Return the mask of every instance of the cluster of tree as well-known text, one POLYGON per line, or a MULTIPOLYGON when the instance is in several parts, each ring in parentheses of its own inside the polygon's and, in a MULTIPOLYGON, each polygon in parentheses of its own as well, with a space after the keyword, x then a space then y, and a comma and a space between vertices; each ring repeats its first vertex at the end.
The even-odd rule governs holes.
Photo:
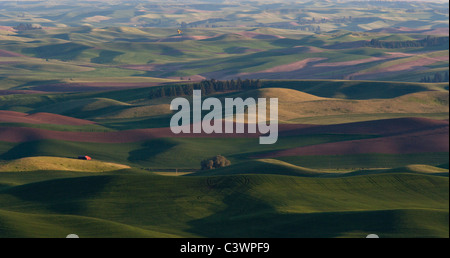
POLYGON ((204 170, 211 170, 220 168, 227 167, 231 165, 231 163, 228 159, 221 155, 220 155, 215 156, 215 157, 201 161, 201 169, 204 170))
POLYGON ((425 83, 434 83, 445 82, 449 82, 449 73, 450 72, 446 71, 443 76, 440 72, 435 73, 433 77, 429 76, 424 76, 420 81, 420 82, 425 83))
POLYGON ((203 26, 209 28, 210 26, 214 28, 219 27, 224 27, 222 26, 213 24, 216 23, 220 22, 224 22, 228 21, 222 18, 210 18, 210 19, 193 22, 189 23, 183 22, 181 22, 180 26, 185 29, 188 28, 195 28, 203 26))
POLYGON ((319 32, 321 31, 321 27, 317 25, 305 25, 299 26, 296 24, 294 24, 286 22, 280 22, 276 23, 267 23, 269 24, 260 23, 254 26, 257 27, 274 28, 287 29, 304 31, 315 32, 319 32))
POLYGON ((203 95, 209 95, 217 92, 240 91, 245 90, 258 89, 262 87, 262 84, 260 80, 251 80, 247 79, 243 80, 240 79, 228 81, 220 81, 213 79, 200 81, 202 82, 187 84, 180 84, 168 86, 158 87, 152 88, 149 94, 149 98, 152 99, 167 97, 192 96, 194 90, 201 90, 203 95))
POLYGON ((300 18, 299 17, 298 22, 300 25, 319 24, 329 23, 336 24, 349 23, 353 22, 353 17, 351 16, 347 17, 328 19, 325 18, 317 19, 314 17, 311 19, 300 18))
POLYGON ((15 30, 20 31, 37 30, 42 29, 42 27, 38 26, 33 26, 33 25, 28 23, 26 24, 21 23, 21 24, 17 25, 19 26, 14 27, 15 30))
POLYGON ((441 37, 427 36, 426 38, 419 40, 396 41, 385 41, 376 39, 372 39, 371 41, 366 43, 366 46, 370 47, 381 48, 410 48, 421 47, 444 46, 448 46, 449 44, 449 37, 441 37))
POLYGON ((319 32, 321 31, 321 27, 319 26, 315 26, 311 25, 309 26, 302 26, 297 28, 298 30, 305 31, 315 32, 319 32))

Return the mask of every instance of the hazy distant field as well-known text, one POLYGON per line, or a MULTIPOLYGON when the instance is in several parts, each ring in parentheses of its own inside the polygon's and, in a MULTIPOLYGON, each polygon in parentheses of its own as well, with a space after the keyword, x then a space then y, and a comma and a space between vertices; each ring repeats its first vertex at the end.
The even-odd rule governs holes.
MULTIPOLYGON (((175 28, 105 28, 77 27, 79 28, 50 29, 16 32, 10 32, 2 37, 0 44, 0 75, 4 78, 0 88, 4 90, 28 90, 50 92, 89 91, 118 89, 132 86, 136 87, 149 86, 180 81, 197 81, 203 79, 216 79, 227 80, 240 78, 245 79, 337 79, 420 82, 425 76, 434 79, 437 73, 442 77, 440 81, 445 81, 448 76, 448 31, 446 36, 437 34, 431 37, 445 41, 436 45, 399 48, 377 48, 369 45, 372 39, 383 39, 393 34, 386 32, 374 32, 356 33, 348 31, 339 31, 317 34, 306 33, 291 30, 252 28, 185 29, 183 35, 178 35, 175 28)), ((423 33, 409 31, 408 35, 413 41, 424 39, 423 33)), ((407 41, 385 41, 389 42, 409 42, 407 41)))
POLYGON ((398 27, 431 28, 443 28, 448 27, 448 1, 392 1, 388 2, 368 1, 339 1, 338 5, 335 1, 283 1, 279 0, 271 1, 234 2, 216 1, 158 1, 130 3, 126 1, 77 1, 77 5, 73 5, 71 1, 64 0, 50 3, 43 1, 0 1, 0 8, 5 9, 0 18, 0 25, 9 26, 17 26, 12 22, 29 22, 51 27, 62 27, 86 24, 103 27, 112 26, 143 27, 174 27, 182 25, 187 28, 236 27, 242 26, 251 27, 255 26, 294 29, 306 31, 316 31, 318 26, 323 31, 342 29, 354 31, 364 31, 373 29, 398 27))
POLYGON ((140 3, 97 1, 58 2, 51 4, 40 1, 0 1, 0 237, 65 237, 70 233, 83 237, 226 237, 310 238, 349 237, 364 238, 370 233, 385 238, 447 238, 449 231, 449 162, 448 3, 363 1, 351 2, 316 1, 305 3, 259 1, 254 3, 188 2, 140 3), (224 104, 226 98, 279 98, 279 139, 275 145, 261 145, 255 134, 201 134, 175 135, 170 131, 171 101, 177 97, 185 97, 192 103, 192 93, 184 89, 203 89, 203 98, 216 97, 224 104), (221 154, 231 162, 230 166, 213 170, 201 170, 201 161, 221 154), (77 159, 80 155, 93 157, 91 161, 77 159))

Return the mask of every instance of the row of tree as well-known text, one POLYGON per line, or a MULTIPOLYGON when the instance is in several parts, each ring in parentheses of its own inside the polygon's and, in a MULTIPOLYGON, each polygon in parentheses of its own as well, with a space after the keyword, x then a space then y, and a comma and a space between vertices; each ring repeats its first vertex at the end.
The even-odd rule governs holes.
POLYGON ((209 27, 211 24, 211 27, 219 27, 218 25, 214 25, 214 23, 223 22, 224 22, 228 21, 222 18, 210 18, 210 19, 187 23, 183 21, 180 25, 182 29, 192 28, 196 28, 202 25, 206 26, 204 27, 209 27))
POLYGON ((321 32, 321 28, 320 26, 316 26, 310 25, 308 26, 302 26, 294 28, 292 29, 295 29, 303 31, 317 32, 321 32))
POLYGON ((203 95, 209 95, 218 92, 240 91, 245 90, 258 89, 262 87, 262 84, 260 80, 251 80, 247 79, 243 80, 239 79, 235 80, 220 81, 213 79, 200 81, 202 82, 187 84, 180 84, 168 86, 152 88, 149 94, 149 98, 152 99, 167 97, 192 96, 194 90, 201 90, 203 95))
POLYGON ((423 47, 444 46, 448 46, 449 44, 449 37, 441 37, 427 36, 426 38, 419 40, 396 41, 385 41, 377 39, 372 39, 371 41, 366 43, 366 46, 370 47, 381 48, 404 48, 423 47))
POLYGON ((314 16, 312 19, 302 18, 304 17, 299 18, 297 23, 301 25, 316 24, 332 23, 335 24, 342 23, 346 23, 353 22, 353 20, 352 16, 348 16, 350 17, 333 18, 329 19, 325 18, 316 19, 314 16))
POLYGON ((420 82, 425 83, 436 83, 445 82, 449 82, 449 73, 447 70, 443 75, 440 73, 439 72, 435 73, 433 77, 431 76, 424 76, 420 81, 420 82))

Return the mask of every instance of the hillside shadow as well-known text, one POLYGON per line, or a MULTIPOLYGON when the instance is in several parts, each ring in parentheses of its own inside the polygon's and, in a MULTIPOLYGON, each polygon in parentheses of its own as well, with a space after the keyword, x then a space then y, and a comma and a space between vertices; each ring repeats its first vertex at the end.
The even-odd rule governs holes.
POLYGON ((375 234, 383 233, 391 235, 399 233, 397 226, 399 211, 360 211, 338 212, 302 213, 291 214, 278 212, 275 208, 263 201, 242 193, 233 193, 224 198, 224 202, 228 207, 224 210, 202 219, 192 221, 188 223, 191 227, 188 232, 208 238, 333 238, 342 236, 349 233, 358 237, 365 238, 368 232, 375 234))
POLYGON ((113 63, 115 58, 126 53, 122 52, 114 51, 107 50, 104 50, 102 51, 101 51, 98 57, 94 58, 91 59, 91 62, 94 63, 102 64, 113 63))
MULTIPOLYGON (((11 188, 4 191, 3 193, 11 195, 21 200, 20 205, 27 202, 27 207, 36 210, 41 210, 43 209, 58 213, 67 214, 78 214, 82 215, 86 208, 86 200, 92 199, 100 194, 108 183, 112 180, 112 176, 88 176, 86 177, 80 177, 64 179, 58 179, 28 184, 11 188)), ((11 207, 15 207, 13 203, 11 207)))
POLYGON ((175 48, 168 46, 164 45, 160 45, 162 46, 159 46, 161 50, 161 55, 165 55, 169 56, 178 57, 185 55, 183 52, 175 48))
POLYGON ((143 144, 141 149, 134 150, 130 152, 129 153, 128 161, 131 162, 135 162, 146 161, 152 158, 161 153, 163 153, 169 151, 169 150, 177 145, 169 140, 165 139, 157 139, 155 140, 149 141, 143 144))
POLYGON ((27 142, 21 143, 15 146, 6 152, 1 155, 0 156, 0 160, 12 160, 27 157, 37 156, 40 150, 41 142, 39 141, 30 141, 32 142, 27 142))
POLYGON ((27 54, 32 54, 39 58, 47 58, 58 59, 64 61, 74 60, 82 54, 86 50, 92 48, 86 45, 75 43, 70 42, 68 43, 57 44, 41 46, 33 48, 23 48, 23 52, 27 54))
POLYGON ((140 129, 159 128, 170 127, 170 123, 171 115, 164 115, 162 116, 158 116, 147 118, 125 119, 112 119, 105 122, 103 124, 110 128, 118 130, 129 130, 140 129))

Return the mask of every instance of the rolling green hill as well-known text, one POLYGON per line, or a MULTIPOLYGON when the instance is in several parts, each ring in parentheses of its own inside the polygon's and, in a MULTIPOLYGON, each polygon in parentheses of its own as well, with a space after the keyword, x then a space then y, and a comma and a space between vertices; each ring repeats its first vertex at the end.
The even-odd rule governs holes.
POLYGON ((447 169, 429 165, 410 165, 403 167, 388 169, 368 170, 354 171, 333 169, 335 170, 321 168, 323 169, 314 169, 297 166, 283 161, 272 159, 260 159, 240 163, 236 165, 232 165, 228 167, 211 170, 200 171, 195 173, 189 174, 189 176, 215 176, 238 175, 262 174, 280 175, 306 177, 341 177, 362 175, 383 174, 409 173, 431 175, 448 176, 449 170, 447 169))
POLYGON ((345 237, 364 238, 370 233, 384 238, 449 238, 449 187, 448 118, 449 114, 448 53, 448 3, 384 1, 262 1, 150 1, 61 1, 0 1, 0 181, 0 238, 62 238, 74 233, 83 238, 341 238, 345 237), (191 89, 202 89, 203 98, 216 97, 224 103, 226 98, 278 98, 279 141, 272 145, 259 145, 257 135, 171 135, 168 127, 173 113, 169 105, 175 97, 184 97, 192 102, 191 89), (200 172, 201 161, 219 154, 230 160, 232 166, 200 172), (81 155, 93 157, 90 161, 75 159, 81 155))
POLYGON ((2 226, 2 238, 64 238, 69 234, 66 232, 83 232, 82 237, 111 238, 171 238, 178 237, 177 235, 167 234, 152 230, 144 229, 123 224, 100 219, 81 216, 67 215, 40 215, 23 213, 0 210, 0 218, 7 229, 2 226))
POLYGON ((131 168, 128 166, 117 164, 98 161, 94 160, 88 161, 73 159, 66 158, 48 157, 27 157, 29 158, 24 158, 7 162, 0 162, 0 172, 19 172, 42 171, 54 170, 55 171, 87 172, 105 172, 121 170, 131 168))
MULTIPOLYGON (((301 123, 328 124, 402 117, 423 117, 439 119, 446 119, 448 115, 448 93, 447 84, 441 83, 413 83, 319 80, 262 80, 262 89, 228 93, 217 93, 213 96, 220 99, 241 97, 242 98, 279 98, 279 117, 281 123, 301 123)), ((7 110, 23 111, 28 113, 47 112, 96 121, 105 127, 118 130, 162 127, 168 127, 172 112, 168 106, 174 97, 150 99, 149 94, 154 90, 153 86, 142 88, 89 93, 12 95, 0 96, 0 108, 7 110)))
POLYGON ((333 179, 324 179, 266 175, 210 177, 168 177, 145 175, 91 176, 44 181, 7 188, 0 191, 0 200, 3 204, 0 213, 2 220, 0 225, 2 237, 64 237, 69 233, 75 233, 82 237, 165 237, 169 236, 194 237, 364 237, 370 234, 377 234, 381 237, 446 237, 448 233, 448 178, 422 175, 395 174, 391 175, 378 175, 333 179))
POLYGON ((42 156, 65 157, 78 157, 78 155, 87 155, 99 160, 143 167, 160 169, 164 168, 169 169, 184 168, 195 169, 200 167, 200 161, 209 157, 212 153, 229 156, 234 163, 248 160, 252 156, 266 152, 316 144, 357 139, 373 138, 373 135, 336 135, 321 134, 317 135, 311 135, 288 137, 280 138, 276 145, 264 146, 259 145, 257 139, 247 138, 165 138, 157 139, 141 142, 119 143, 106 143, 80 142, 53 140, 42 140, 19 143, 11 145, 0 154, 0 159, 7 160, 11 160, 28 157, 42 156))
POLYGON ((41 112, 58 113, 62 115, 66 115, 80 117, 92 117, 101 116, 101 114, 106 114, 110 112, 115 112, 123 110, 131 106, 130 104, 110 99, 100 98, 87 98, 79 100, 66 101, 54 104, 51 104, 45 107, 38 108, 34 111, 41 112))
POLYGON ((389 171, 392 172, 407 172, 426 173, 431 173, 429 174, 436 173, 443 173, 447 172, 448 174, 448 169, 441 168, 432 166, 424 165, 411 165, 401 168, 396 168, 389 171))
MULTIPOLYGON (((428 153, 406 154, 375 154, 339 155, 334 155, 328 156, 322 155, 310 157, 304 156, 281 157, 276 159, 295 165, 322 170, 325 169, 336 169, 346 171, 354 171, 360 169, 371 169, 376 168, 385 170, 386 168, 390 168, 394 169, 407 167, 412 164, 423 164, 435 167, 447 163, 449 159, 448 153, 428 153)), ((401 172, 410 172, 410 170, 404 170, 401 172)))
POLYGON ((263 81, 263 87, 276 88, 285 88, 299 90, 314 95, 322 97, 331 98, 358 99, 362 100, 366 99, 389 98, 394 98, 408 94, 432 90, 443 91, 448 91, 448 84, 442 83, 433 84, 394 82, 355 81, 341 80, 272 80, 268 81, 263 81))
POLYGON ((419 164, 416 164, 412 165, 408 165, 404 167, 395 168, 391 169, 373 170, 357 171, 346 174, 350 176, 359 175, 377 174, 388 173, 394 174, 397 173, 406 173, 423 174, 434 175, 445 176, 449 177, 449 169, 438 167, 440 166, 434 166, 419 164))
POLYGON ((157 83, 186 81, 190 79, 195 80, 200 78, 217 79, 257 78, 262 79, 317 79, 340 80, 345 79, 387 81, 405 81, 418 82, 425 75, 432 76, 437 72, 445 73, 448 69, 448 59, 443 58, 448 51, 448 46, 429 47, 383 48, 370 47, 365 44, 373 39, 384 40, 391 42, 408 42, 409 37, 423 39, 422 33, 387 33, 367 32, 361 33, 346 31, 316 33, 290 29, 258 28, 251 27, 247 28, 187 28, 183 35, 176 35, 176 28, 142 28, 125 26, 114 26, 96 27, 83 26, 79 27, 58 28, 13 32, 1 36, 0 51, 0 76, 8 78, 8 82, 0 86, 3 89, 39 90, 48 91, 94 91, 98 89, 93 84, 106 84, 117 81, 130 82, 123 87, 137 87, 130 83, 138 81, 153 81, 157 83), (59 82, 57 86, 48 87, 46 81, 59 82), (394 67, 392 73, 386 71, 386 67, 394 67), (71 83, 78 87, 70 88, 71 83))
POLYGON ((241 174, 262 174, 285 175, 290 176, 313 177, 317 177, 327 175, 327 173, 317 170, 305 168, 293 165, 282 161, 270 159, 263 159, 259 160, 254 160, 246 162, 241 163, 224 168, 217 169, 213 170, 202 171, 189 175, 198 176, 219 176, 241 174))
MULTIPOLYGON (((441 114, 445 117, 448 110, 448 92, 444 90, 438 91, 427 91, 412 93, 389 99, 365 99, 351 100, 336 98, 325 98, 319 97, 296 90, 281 88, 263 88, 265 89, 253 90, 238 94, 233 94, 226 97, 240 97, 244 99, 249 97, 258 98, 279 98, 278 114, 280 123, 284 123, 299 122, 303 120, 314 120, 314 123, 328 123, 334 115, 337 122, 342 123, 356 121, 364 117, 368 120, 372 120, 371 116, 380 119, 380 116, 393 117, 399 116, 407 110, 409 115, 405 114, 402 116, 434 116, 441 114), (319 122, 322 117, 325 122, 319 122)), ((301 82, 298 82, 298 87, 302 86, 301 82)), ((377 87, 383 87, 380 83, 377 87)), ((396 87, 392 85, 392 90, 396 87)))

